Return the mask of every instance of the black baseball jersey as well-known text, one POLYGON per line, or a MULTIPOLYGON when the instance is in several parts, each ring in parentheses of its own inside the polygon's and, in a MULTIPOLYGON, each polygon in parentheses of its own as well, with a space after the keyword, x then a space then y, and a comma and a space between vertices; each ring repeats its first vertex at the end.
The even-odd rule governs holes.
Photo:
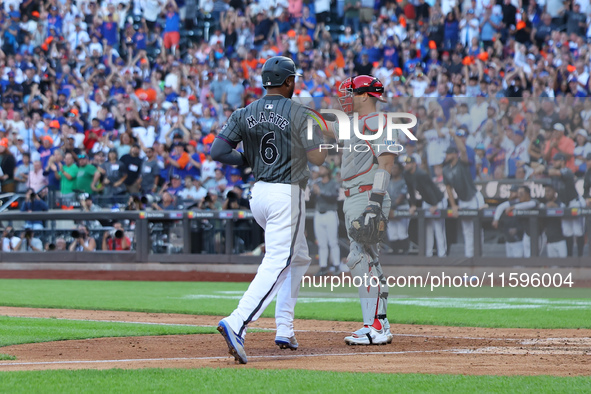
POLYGON ((457 194, 460 201, 470 201, 477 192, 477 190, 472 178, 469 164, 459 160, 456 165, 452 167, 450 163, 445 164, 443 168, 443 180, 445 185, 451 185, 457 194))
POLYGON ((426 172, 418 168, 417 167, 414 174, 411 174, 410 171, 405 171, 403 175, 407 186, 411 205, 417 206, 417 200, 415 195, 415 191, 418 191, 424 201, 430 205, 435 206, 443 200, 444 195, 426 172))
POLYGON ((268 95, 243 108, 235 111, 230 117, 217 137, 223 139, 235 148, 239 143, 243 141, 244 153, 256 181, 288 184, 305 182, 309 176, 306 152, 317 149, 322 142, 321 135, 317 132, 312 133, 312 139, 307 137, 308 119, 312 113, 310 109, 282 96, 276 95, 268 95))
POLYGON ((561 175, 551 177, 552 184, 558 195, 558 198, 567 205, 573 200, 578 199, 579 195, 575 187, 575 178, 574 174, 570 169, 565 167, 560 170, 561 175))

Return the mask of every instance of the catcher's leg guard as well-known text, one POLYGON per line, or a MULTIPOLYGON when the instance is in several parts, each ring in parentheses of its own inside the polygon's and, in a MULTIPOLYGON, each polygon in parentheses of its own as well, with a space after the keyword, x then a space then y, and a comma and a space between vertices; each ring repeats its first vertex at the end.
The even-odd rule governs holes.
POLYGON ((391 343, 393 338, 393 337, 390 331, 390 325, 387 319, 387 301, 389 293, 389 287, 387 286, 387 282, 380 263, 378 259, 379 253, 379 245, 372 245, 365 248, 369 252, 372 259, 369 265, 370 267, 370 275, 379 278, 379 288, 377 308, 375 314, 374 319, 379 320, 383 331, 386 335, 388 339, 387 343, 391 343))
POLYGON ((379 288, 377 309, 374 318, 380 321, 382 328, 388 339, 388 343, 391 343, 393 338, 390 332, 390 325, 387 319, 387 302, 389 294, 389 290, 386 279, 381 266, 377 257, 377 245, 368 248, 371 252, 373 259, 370 263, 370 274, 378 278, 379 280, 379 288))
POLYGON ((372 325, 375 317, 379 296, 380 286, 371 286, 369 282, 371 257, 364 246, 352 240, 349 254, 347 260, 347 264, 351 272, 353 282, 358 288, 364 325, 372 325))

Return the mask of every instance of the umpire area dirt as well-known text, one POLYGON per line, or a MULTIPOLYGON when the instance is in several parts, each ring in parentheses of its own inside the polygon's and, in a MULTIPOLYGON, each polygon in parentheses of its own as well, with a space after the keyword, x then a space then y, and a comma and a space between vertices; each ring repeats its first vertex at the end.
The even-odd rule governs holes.
MULTIPOLYGON (((566 376, 591 375, 591 330, 560 329, 554 330, 530 329, 502 329, 405 325, 393 325, 394 341, 391 345, 354 347, 345 345, 343 338, 350 332, 359 328, 358 323, 304 320, 297 320, 296 327, 300 347, 297 351, 279 350, 274 343, 274 319, 260 319, 251 327, 270 330, 247 334, 246 347, 249 360, 248 365, 237 365, 228 354, 226 345, 221 335, 176 335, 153 337, 106 338, 17 345, 0 348, 0 353, 16 356, 14 361, 0 361, 0 371, 61 369, 158 368, 227 368, 296 369, 361 372, 458 374, 481 375, 545 375, 566 376)), ((215 327, 221 317, 127 312, 45 309, 0 307, 0 315, 8 316, 167 324, 183 324, 215 327)))

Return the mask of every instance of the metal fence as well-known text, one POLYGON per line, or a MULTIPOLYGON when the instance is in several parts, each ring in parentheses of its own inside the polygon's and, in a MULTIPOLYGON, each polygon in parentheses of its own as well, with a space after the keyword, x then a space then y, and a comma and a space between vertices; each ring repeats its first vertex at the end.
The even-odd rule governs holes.
MULTIPOLYGON (((264 234, 253 218, 251 211, 228 211, 127 211, 117 212, 109 211, 89 212, 57 211, 25 213, 11 211, 0 213, 0 223, 4 226, 14 223, 16 231, 23 229, 23 221, 41 220, 45 222, 44 230, 35 230, 46 243, 54 241, 58 237, 63 237, 67 240, 77 223, 98 222, 102 225, 91 228, 91 235, 100 235, 113 228, 108 224, 114 221, 122 222, 132 242, 132 251, 62 252, 0 252, 0 261, 21 262, 146 262, 181 263, 259 263, 262 256, 252 256, 247 253, 264 241, 264 234)), ((476 257, 470 260, 473 265, 476 260, 491 257, 482 254, 483 246, 479 235, 484 227, 489 227, 495 210, 488 208, 480 210, 459 210, 459 218, 454 218, 451 210, 431 212, 419 209, 413 216, 407 211, 394 210, 394 218, 410 218, 417 228, 417 256, 399 256, 386 258, 392 264, 398 264, 402 262, 423 263, 428 260, 451 262, 450 258, 425 258, 426 219, 443 217, 447 220, 472 220, 474 224, 474 251, 476 257)), ((512 216, 528 218, 532 258, 541 256, 538 241, 541 219, 551 217, 591 217, 591 208, 555 208, 532 210, 514 210, 512 216)), ((591 220, 586 220, 586 234, 591 234, 591 220)), ((591 266, 591 259, 587 257, 580 259, 582 264, 591 266)), ((308 212, 308 222, 312 222, 313 212, 308 212)), ((308 231, 308 237, 313 245, 313 234, 308 231)), ((464 258, 456 257, 455 260, 466 263, 464 258)))

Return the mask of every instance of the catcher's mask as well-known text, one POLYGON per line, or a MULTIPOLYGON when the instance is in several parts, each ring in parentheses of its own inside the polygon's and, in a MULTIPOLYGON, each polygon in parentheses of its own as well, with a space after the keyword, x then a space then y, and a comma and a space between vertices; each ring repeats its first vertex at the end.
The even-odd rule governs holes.
POLYGON ((353 113, 353 97, 360 94, 367 93, 371 96, 376 98, 380 101, 385 101, 384 97, 382 96, 384 92, 384 86, 378 79, 370 75, 362 75, 354 78, 348 78, 344 81, 343 81, 339 87, 340 96, 339 101, 344 112, 350 115, 353 113))

